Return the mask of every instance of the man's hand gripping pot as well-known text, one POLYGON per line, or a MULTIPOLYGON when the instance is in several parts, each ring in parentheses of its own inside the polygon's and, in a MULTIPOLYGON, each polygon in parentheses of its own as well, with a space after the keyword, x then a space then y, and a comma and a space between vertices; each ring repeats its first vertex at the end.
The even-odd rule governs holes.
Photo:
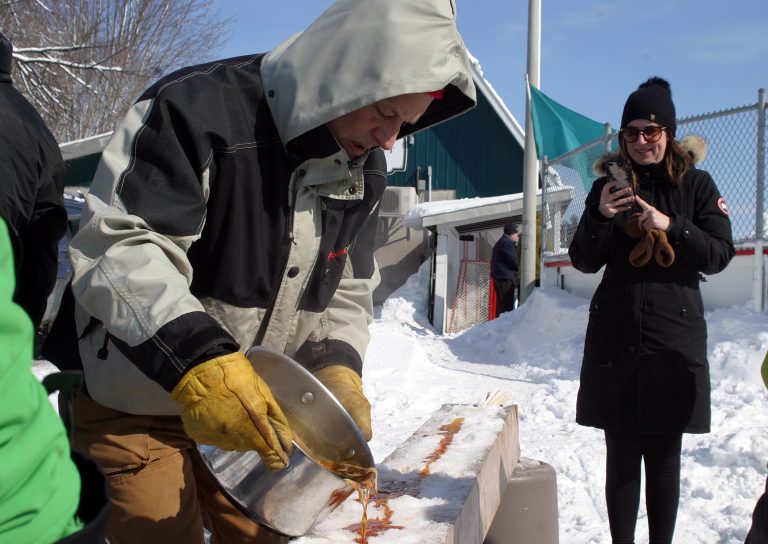
POLYGON ((314 372, 315 377, 331 392, 350 415, 361 431, 366 440, 370 441, 372 437, 371 416, 371 405, 363 393, 361 377, 352 369, 343 365, 332 365, 314 372))
POLYGON ((214 358, 195 367, 185 374, 172 392, 172 397, 182 408, 181 420, 188 435, 197 442, 235 451, 245 451, 254 450, 258 452, 266 466, 272 470, 284 469, 288 464, 288 456, 292 446, 292 435, 288 422, 266 383, 257 375, 248 359, 240 351, 214 358))

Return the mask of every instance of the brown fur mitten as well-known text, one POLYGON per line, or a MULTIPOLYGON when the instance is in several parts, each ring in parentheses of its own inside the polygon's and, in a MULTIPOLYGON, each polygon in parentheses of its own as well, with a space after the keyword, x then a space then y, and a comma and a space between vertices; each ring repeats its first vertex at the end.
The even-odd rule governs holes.
POLYGON ((646 265, 650 260, 654 253, 653 251, 655 239, 650 231, 645 233, 645 235, 631 251, 629 255, 629 260, 630 264, 636 267, 641 267, 646 265))
POLYGON ((645 230, 638 224, 639 213, 633 214, 624 227, 624 230, 627 235, 633 238, 640 238, 646 234, 645 230))
POLYGON ((654 236, 655 240, 654 250, 653 251, 655 260, 659 266, 666 268, 672 265, 675 259, 675 254, 673 249, 669 242, 665 231, 658 229, 651 229, 650 233, 654 236))

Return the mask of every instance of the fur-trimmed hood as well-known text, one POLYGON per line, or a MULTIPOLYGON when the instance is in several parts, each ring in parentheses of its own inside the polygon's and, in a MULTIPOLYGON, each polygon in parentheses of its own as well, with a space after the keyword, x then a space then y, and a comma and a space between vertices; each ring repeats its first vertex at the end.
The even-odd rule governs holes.
MULTIPOLYGON (((707 144, 703 137, 695 134, 690 134, 678 140, 678 144, 691 158, 694 165, 698 165, 705 160, 707 152, 707 144)), ((610 152, 601 156, 593 163, 592 168, 594 174, 598 176, 603 176, 607 174, 605 163, 615 161, 622 160, 620 152, 610 152)))

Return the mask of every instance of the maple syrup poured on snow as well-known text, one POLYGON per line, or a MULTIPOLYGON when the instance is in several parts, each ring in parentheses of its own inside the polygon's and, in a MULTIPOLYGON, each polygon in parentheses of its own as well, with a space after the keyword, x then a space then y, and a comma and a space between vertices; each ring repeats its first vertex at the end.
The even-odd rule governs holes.
POLYGON ((437 460, 444 455, 448 447, 452 442, 456 433, 460 430, 465 418, 456 418, 449 424, 443 425, 439 428, 439 432, 443 437, 435 451, 426 459, 426 463, 419 473, 420 476, 426 476, 430 474, 430 466, 437 460))
POLYGON ((367 503, 370 499, 370 496, 364 499, 362 493, 360 499, 363 504, 363 517, 360 524, 354 524, 346 527, 347 530, 359 533, 360 536, 355 539, 356 544, 368 544, 368 537, 373 537, 391 529, 404 529, 404 526, 394 525, 390 522, 393 512, 388 503, 389 497, 385 496, 381 497, 377 495, 373 502, 375 506, 383 510, 383 517, 368 520, 367 515, 367 503))
POLYGON ((362 506, 362 515, 361 522, 355 531, 360 533, 360 538, 356 541, 363 544, 367 543, 367 528, 368 524, 367 513, 367 508, 371 495, 377 494, 377 470, 374 468, 365 468, 354 464, 337 462, 332 463, 326 462, 320 462, 324 467, 335 474, 343 478, 349 484, 351 489, 338 491, 333 494, 330 499, 330 504, 337 506, 343 502, 356 490, 358 493, 358 499, 362 506))
MULTIPOLYGON (((357 532, 360 536, 354 541, 358 544, 368 544, 368 537, 377 536, 390 529, 403 529, 403 526, 395 525, 391 523, 393 512, 389 504, 389 498, 402 495, 405 490, 379 496, 375 469, 362 469, 358 467, 352 467, 362 471, 369 471, 373 473, 363 475, 363 479, 358 478, 348 479, 352 487, 358 491, 358 499, 362 506, 363 510, 361 522, 345 528, 350 531, 357 532), (371 493, 376 496, 373 500, 374 505, 378 508, 383 510, 383 516, 369 520, 367 514, 368 505, 371 498, 371 493)), ((457 418, 450 423, 440 427, 439 432, 442 436, 440 443, 433 453, 427 457, 425 466, 419 471, 419 476, 423 477, 429 475, 431 465, 444 455, 456 435, 463 425, 464 418, 457 418)), ((344 500, 348 497, 350 493, 346 493, 344 500)))

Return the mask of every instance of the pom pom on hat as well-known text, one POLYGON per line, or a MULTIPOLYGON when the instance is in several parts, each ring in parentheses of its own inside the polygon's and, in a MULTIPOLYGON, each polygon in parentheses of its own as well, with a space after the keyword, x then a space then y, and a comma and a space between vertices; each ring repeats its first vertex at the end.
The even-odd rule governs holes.
POLYGON ((621 122, 621 128, 626 128, 629 123, 637 119, 643 119, 655 122, 668 128, 673 138, 676 131, 676 110, 673 102, 670 84, 665 80, 659 77, 652 77, 639 86, 637 90, 630 94, 625 104, 621 122))

